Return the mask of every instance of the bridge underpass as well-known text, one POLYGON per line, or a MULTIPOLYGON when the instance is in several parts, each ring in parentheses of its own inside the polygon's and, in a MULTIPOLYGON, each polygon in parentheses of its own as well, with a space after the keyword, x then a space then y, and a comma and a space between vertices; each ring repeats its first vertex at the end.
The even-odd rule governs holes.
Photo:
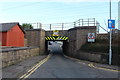
POLYGON ((50 52, 50 54, 58 55, 63 53, 63 47, 62 49, 63 43, 62 41, 53 41, 55 42, 50 41, 49 43, 48 41, 48 49, 50 52))
POLYGON ((60 37, 62 36, 54 36, 48 37, 49 36, 45 37, 45 43, 46 51, 51 51, 52 50, 53 52, 53 49, 50 48, 56 45, 54 44, 58 44, 61 48, 63 52, 65 45, 68 45, 66 44, 68 41, 68 37, 66 36, 60 37))

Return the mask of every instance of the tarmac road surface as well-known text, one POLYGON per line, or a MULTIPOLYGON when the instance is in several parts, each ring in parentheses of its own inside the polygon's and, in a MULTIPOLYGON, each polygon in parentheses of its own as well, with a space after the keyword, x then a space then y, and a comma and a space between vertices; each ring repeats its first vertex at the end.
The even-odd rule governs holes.
POLYGON ((29 76, 27 77, 30 78, 118 78, 118 72, 114 72, 105 70, 98 69, 89 67, 87 64, 82 63, 66 58, 63 56, 62 49, 60 44, 54 42, 52 45, 49 45, 49 48, 53 54, 51 58, 42 65, 29 76))

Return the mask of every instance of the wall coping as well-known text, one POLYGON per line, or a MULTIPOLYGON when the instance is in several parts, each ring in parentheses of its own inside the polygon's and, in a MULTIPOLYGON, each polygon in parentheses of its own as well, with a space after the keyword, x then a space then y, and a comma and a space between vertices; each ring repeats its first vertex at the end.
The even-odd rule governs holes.
POLYGON ((2 49, 1 48, 0 52, 7 52, 11 51, 24 50, 29 49, 40 48, 38 47, 16 47, 14 48, 2 49))
POLYGON ((27 29, 29 30, 24 30, 27 31, 46 31, 43 29, 27 29))
POLYGON ((91 52, 81 51, 77 51, 77 53, 82 53, 87 54, 91 54, 104 55, 108 55, 108 53, 99 52, 95 52, 89 51, 91 52))
POLYGON ((96 26, 77 26, 75 27, 68 30, 68 31, 72 30, 83 29, 96 29, 96 26))
MULTIPOLYGON (((44 32, 53 32, 55 30, 47 30, 44 32)), ((67 30, 57 30, 60 31, 69 31, 67 30)))

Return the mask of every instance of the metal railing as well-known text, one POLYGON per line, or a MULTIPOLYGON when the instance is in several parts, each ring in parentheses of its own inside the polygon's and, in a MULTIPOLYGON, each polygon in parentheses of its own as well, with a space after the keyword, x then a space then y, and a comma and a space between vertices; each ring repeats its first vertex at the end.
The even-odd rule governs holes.
POLYGON ((78 27, 87 26, 96 26, 96 22, 95 18, 90 18, 86 19, 80 19, 74 22, 74 26, 80 26, 78 27))
POLYGON ((49 30, 67 30, 74 27, 72 26, 74 25, 71 21, 70 23, 59 23, 47 24, 42 24, 42 29, 49 30))
POLYGON ((97 22, 95 18, 89 18, 87 19, 80 19, 74 22, 64 23, 56 23, 48 24, 34 23, 28 23, 31 24, 33 27, 33 29, 38 29, 51 30, 67 30, 71 28, 78 27, 91 26, 97 26, 97 31, 99 34, 99 26, 100 26, 99 22, 97 22))

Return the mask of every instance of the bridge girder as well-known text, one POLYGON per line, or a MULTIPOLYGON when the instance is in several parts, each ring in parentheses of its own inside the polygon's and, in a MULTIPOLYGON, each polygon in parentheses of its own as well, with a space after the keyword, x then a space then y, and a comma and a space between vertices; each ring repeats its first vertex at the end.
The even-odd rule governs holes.
POLYGON ((68 40, 68 37, 66 36, 47 36, 46 35, 45 40, 50 41, 59 41, 64 40, 68 40))

